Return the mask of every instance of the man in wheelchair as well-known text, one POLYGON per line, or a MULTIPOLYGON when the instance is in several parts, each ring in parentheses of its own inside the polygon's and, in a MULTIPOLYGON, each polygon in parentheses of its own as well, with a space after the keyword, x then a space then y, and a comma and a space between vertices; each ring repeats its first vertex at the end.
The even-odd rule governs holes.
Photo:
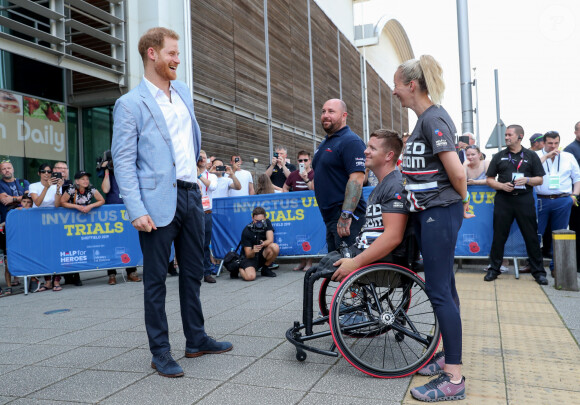
POLYGON ((354 245, 344 248, 344 252, 337 251, 331 252, 320 261, 318 271, 336 269, 332 277, 333 281, 341 281, 352 272, 366 265, 377 262, 386 261, 408 267, 403 241, 407 222, 407 212, 403 198, 402 176, 396 165, 402 149, 403 144, 401 136, 395 131, 383 129, 378 129, 371 134, 365 153, 365 166, 373 171, 380 182, 370 195, 367 203, 366 222, 354 245))

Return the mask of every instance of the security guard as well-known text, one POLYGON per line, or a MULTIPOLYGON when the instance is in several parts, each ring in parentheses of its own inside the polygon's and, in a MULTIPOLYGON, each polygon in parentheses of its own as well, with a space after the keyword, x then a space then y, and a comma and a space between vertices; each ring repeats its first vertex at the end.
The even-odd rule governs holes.
POLYGON ((493 240, 490 253, 490 266, 484 279, 486 281, 494 281, 499 275, 505 246, 513 220, 516 220, 525 242, 532 274, 539 285, 547 285, 546 273, 543 266, 537 227, 536 212, 532 190, 543 183, 544 170, 537 154, 523 147, 521 143, 524 136, 524 129, 519 125, 509 125, 506 130, 505 137, 506 149, 494 155, 487 171, 487 185, 497 190, 495 198, 493 221, 493 240))

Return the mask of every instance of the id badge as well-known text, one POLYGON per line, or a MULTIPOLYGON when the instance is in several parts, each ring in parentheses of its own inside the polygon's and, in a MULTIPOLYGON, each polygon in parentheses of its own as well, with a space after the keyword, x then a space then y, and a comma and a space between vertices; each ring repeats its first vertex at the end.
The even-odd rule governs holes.
POLYGON ((201 198, 202 204, 204 211, 207 210, 211 209, 211 202, 209 196, 202 196, 202 200, 201 198))
POLYGON ((560 180, 559 175, 549 175, 549 189, 553 190, 554 189, 559 189, 560 187, 560 180))
MULTIPOLYGON (((523 178, 524 176, 524 174, 523 173, 515 172, 513 173, 512 174, 512 181, 514 181, 520 178, 523 178)), ((526 188, 525 185, 518 185, 514 186, 514 189, 524 189, 526 188)))

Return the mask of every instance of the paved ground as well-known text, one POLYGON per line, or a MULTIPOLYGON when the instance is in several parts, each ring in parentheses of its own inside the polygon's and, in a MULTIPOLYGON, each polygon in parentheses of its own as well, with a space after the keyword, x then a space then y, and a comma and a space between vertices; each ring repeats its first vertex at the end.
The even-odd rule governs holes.
MULTIPOLYGON (((283 263, 276 278, 261 279, 248 283, 221 276, 215 285, 203 284, 202 292, 207 332, 215 337, 234 342, 234 351, 187 360, 183 356, 184 339, 181 330, 176 278, 168 278, 168 311, 173 351, 187 374, 183 379, 161 378, 152 371, 143 321, 142 283, 122 283, 109 287, 103 272, 83 274, 84 287, 65 286, 63 291, 16 295, 0 299, 2 318, 0 333, 0 403, 22 404, 81 403, 126 404, 351 404, 380 405, 418 403, 407 397, 409 386, 423 383, 424 379, 410 377, 390 380, 375 379, 362 374, 344 360, 312 354, 302 363, 295 360, 295 348, 284 339, 285 331, 301 318, 303 273, 290 270, 293 265, 283 263), (48 310, 71 310, 47 315, 48 310)), ((557 291, 551 286, 540 287, 526 274, 518 280, 506 273, 493 283, 484 283, 481 266, 466 266, 456 274, 462 303, 465 373, 468 379, 468 398, 461 404, 580 403, 578 376, 580 369, 580 293, 557 291)))

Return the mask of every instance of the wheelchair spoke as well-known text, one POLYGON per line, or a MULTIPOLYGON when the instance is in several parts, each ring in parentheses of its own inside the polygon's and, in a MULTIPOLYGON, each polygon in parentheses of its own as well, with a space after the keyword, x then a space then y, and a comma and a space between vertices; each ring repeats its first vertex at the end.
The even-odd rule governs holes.
POLYGON ((424 282, 413 273, 397 266, 383 265, 375 265, 359 270, 338 287, 331 309, 330 322, 332 335, 338 349, 349 362, 367 374, 380 377, 394 377, 406 375, 417 370, 429 359, 436 349, 439 342, 439 328, 433 309, 424 289, 424 282))

